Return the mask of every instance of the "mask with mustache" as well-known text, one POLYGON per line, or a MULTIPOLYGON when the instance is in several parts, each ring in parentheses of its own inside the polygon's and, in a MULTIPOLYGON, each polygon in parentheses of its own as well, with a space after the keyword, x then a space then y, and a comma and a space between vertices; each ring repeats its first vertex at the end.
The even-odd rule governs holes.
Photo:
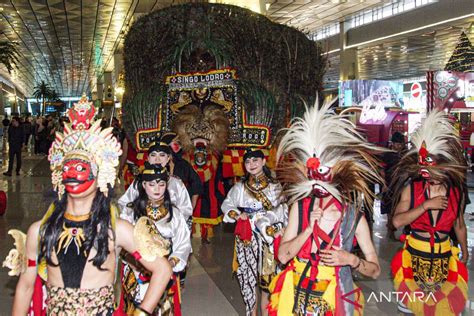
POLYGON ((95 180, 95 177, 92 172, 90 163, 80 159, 72 159, 66 161, 63 166, 62 182, 65 186, 65 190, 69 193, 75 194, 79 194, 84 192, 91 187, 95 180))

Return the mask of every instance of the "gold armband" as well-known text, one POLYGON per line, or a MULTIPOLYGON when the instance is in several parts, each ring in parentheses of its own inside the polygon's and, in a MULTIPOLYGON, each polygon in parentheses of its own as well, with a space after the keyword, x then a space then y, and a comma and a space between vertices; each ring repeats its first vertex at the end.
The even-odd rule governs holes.
POLYGON ((239 214, 234 210, 232 210, 228 212, 228 216, 233 219, 236 219, 237 218, 239 214))
POLYGON ((133 316, 148 316, 152 314, 150 313, 149 313, 143 309, 139 307, 136 307, 133 313, 133 316))
POLYGON ((169 261, 172 267, 175 267, 180 261, 180 259, 175 257, 171 257, 170 259, 169 257, 169 261))

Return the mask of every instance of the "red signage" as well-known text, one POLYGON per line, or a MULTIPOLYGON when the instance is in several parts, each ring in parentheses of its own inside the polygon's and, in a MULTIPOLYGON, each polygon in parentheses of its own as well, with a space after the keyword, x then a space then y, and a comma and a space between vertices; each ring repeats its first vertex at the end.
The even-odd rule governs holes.
POLYGON ((422 93, 422 88, 420 83, 416 82, 412 84, 410 91, 411 95, 413 98, 417 98, 421 97, 422 93))

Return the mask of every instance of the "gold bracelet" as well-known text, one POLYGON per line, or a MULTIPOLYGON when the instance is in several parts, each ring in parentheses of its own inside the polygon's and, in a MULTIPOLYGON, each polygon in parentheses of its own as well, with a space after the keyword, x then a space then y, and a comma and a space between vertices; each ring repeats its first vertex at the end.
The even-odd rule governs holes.
POLYGON ((266 234, 271 237, 272 237, 276 234, 277 230, 275 227, 271 226, 267 226, 266 229, 266 234))
POLYGON ((238 215, 238 213, 234 210, 232 210, 228 212, 228 216, 233 219, 237 219, 236 218, 238 215))
POLYGON ((150 313, 149 313, 140 307, 136 307, 134 311, 132 316, 149 316, 152 314, 150 313))

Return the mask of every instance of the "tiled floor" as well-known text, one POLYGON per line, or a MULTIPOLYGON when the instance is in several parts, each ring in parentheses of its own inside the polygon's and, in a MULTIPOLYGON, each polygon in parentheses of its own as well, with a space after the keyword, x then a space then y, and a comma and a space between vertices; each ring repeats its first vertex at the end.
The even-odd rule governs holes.
MULTIPOLYGON (((210 245, 202 245, 198 239, 193 239, 194 252, 183 297, 183 314, 197 316, 206 315, 219 316, 244 315, 244 307, 236 279, 232 278, 231 267, 233 251, 233 227, 229 225, 222 225, 216 229, 216 235, 210 245)), ((0 259, 3 260, 12 246, 12 238, 6 234, 10 228, 19 228, 25 232, 30 223, 40 218, 54 197, 51 190, 49 174, 49 165, 46 159, 26 156, 23 163, 22 175, 9 178, 0 175, 0 189, 6 191, 8 195, 8 206, 7 213, 0 218, 0 259)), ((381 291, 388 294, 392 289, 392 284, 390 278, 390 261, 394 254, 401 244, 385 238, 385 219, 376 215, 374 239, 382 267, 382 275, 375 281, 360 277, 356 281, 363 289, 365 297, 368 298, 372 292, 377 293, 381 291)), ((4 267, 0 273, 0 316, 10 314, 13 293, 16 282, 15 278, 8 277, 7 271, 4 267)), ((366 315, 396 315, 396 303, 378 302, 374 299, 366 304, 366 315)), ((469 272, 472 277, 474 270, 474 221, 470 221, 470 216, 466 214, 466 222, 468 226, 468 240, 470 252, 469 272)), ((471 305, 466 310, 464 315, 474 315, 474 280, 469 282, 471 305)), ((474 213, 474 205, 468 207, 468 213, 474 213)), ((472 191, 470 200, 474 201, 474 191, 472 191)))

